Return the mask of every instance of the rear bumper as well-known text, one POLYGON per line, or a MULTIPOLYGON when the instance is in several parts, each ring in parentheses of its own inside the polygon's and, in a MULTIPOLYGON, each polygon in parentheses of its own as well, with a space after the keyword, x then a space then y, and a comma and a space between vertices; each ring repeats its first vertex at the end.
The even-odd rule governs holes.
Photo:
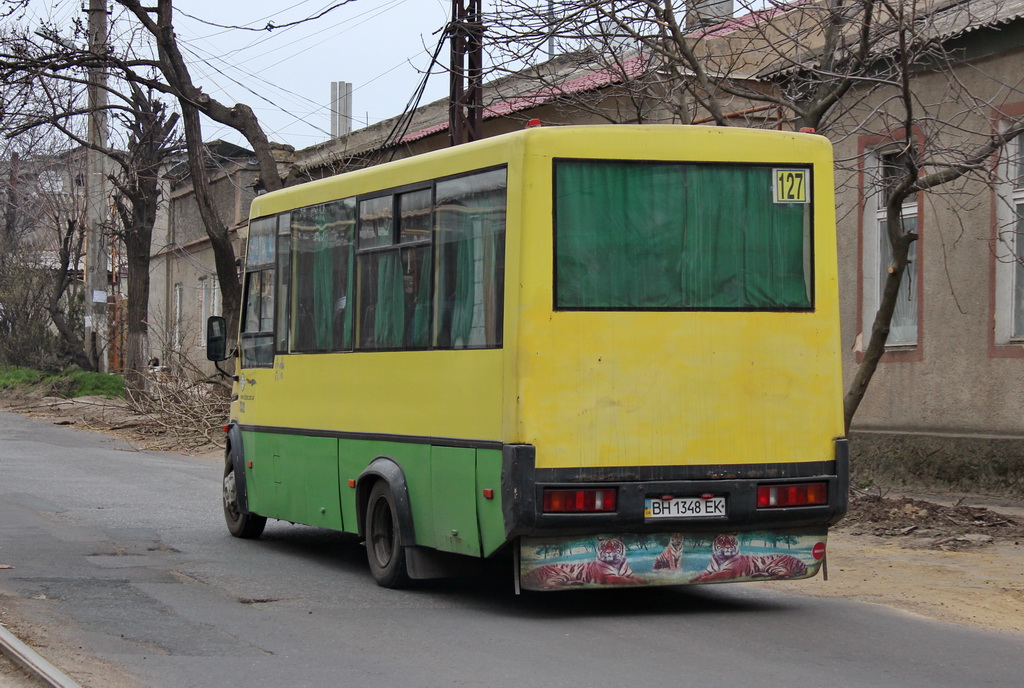
POLYGON ((744 532, 756 530, 818 528, 834 524, 845 515, 848 503, 849 475, 848 443, 845 438, 835 439, 835 459, 822 462, 705 466, 675 466, 573 469, 536 469, 535 450, 532 445, 505 445, 503 452, 502 490, 505 528, 508 539, 523 536, 536 537, 609 533, 648 533, 684 531, 690 533, 744 532), (585 514, 543 514, 540 507, 544 487, 618 487, 618 503, 616 512, 585 514), (726 497, 725 517, 644 520, 645 499, 668 495, 683 497, 704 494, 726 497), (787 508, 757 509, 755 492, 760 484, 804 482, 827 482, 829 499, 827 505, 787 508))

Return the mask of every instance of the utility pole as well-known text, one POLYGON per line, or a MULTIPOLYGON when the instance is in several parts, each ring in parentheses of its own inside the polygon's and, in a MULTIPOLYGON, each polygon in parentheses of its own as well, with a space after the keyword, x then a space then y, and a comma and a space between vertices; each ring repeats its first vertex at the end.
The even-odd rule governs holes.
POLYGON ((106 372, 108 368, 105 355, 107 335, 108 261, 106 246, 105 227, 109 214, 105 155, 94 148, 107 148, 107 107, 106 73, 103 61, 106 55, 108 38, 106 0, 89 0, 88 13, 88 46, 90 54, 100 62, 88 68, 88 140, 92 146, 86 151, 87 163, 86 187, 87 209, 85 283, 85 351, 97 371, 106 372))
POLYGON ((483 138, 482 125, 483 117, 482 80, 483 76, 482 59, 483 30, 481 0, 452 0, 452 21, 449 29, 451 54, 450 71, 450 119, 449 124, 450 146, 477 140, 483 138))
POLYGON ((550 32, 547 41, 548 60, 555 58, 555 19, 554 0, 549 0, 548 5, 548 17, 550 24, 550 32))

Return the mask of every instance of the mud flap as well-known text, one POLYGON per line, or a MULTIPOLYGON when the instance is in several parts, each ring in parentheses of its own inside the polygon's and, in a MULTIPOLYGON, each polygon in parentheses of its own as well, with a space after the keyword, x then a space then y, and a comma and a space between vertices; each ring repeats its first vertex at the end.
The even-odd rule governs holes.
POLYGON ((477 558, 440 551, 435 549, 418 546, 405 547, 407 569, 409 577, 413 579, 428 579, 457 577, 477 575, 481 570, 481 560, 477 558))

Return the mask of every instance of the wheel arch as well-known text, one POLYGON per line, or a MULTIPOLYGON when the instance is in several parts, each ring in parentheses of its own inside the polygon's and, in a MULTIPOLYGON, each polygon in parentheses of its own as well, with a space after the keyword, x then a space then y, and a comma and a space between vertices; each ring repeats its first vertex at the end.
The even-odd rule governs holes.
POLYGON ((249 514, 245 465, 244 458, 244 448, 241 431, 237 423, 233 420, 228 426, 226 441, 226 454, 225 461, 231 463, 235 474, 236 500, 239 512, 243 514, 249 514))
POLYGON ((356 509, 359 536, 365 538, 366 534, 366 514, 370 493, 377 482, 384 481, 390 486, 397 512, 399 533, 403 546, 412 546, 416 544, 414 524, 409 497, 407 482, 402 468, 393 458, 386 456, 377 456, 363 471, 357 479, 356 490, 356 509))

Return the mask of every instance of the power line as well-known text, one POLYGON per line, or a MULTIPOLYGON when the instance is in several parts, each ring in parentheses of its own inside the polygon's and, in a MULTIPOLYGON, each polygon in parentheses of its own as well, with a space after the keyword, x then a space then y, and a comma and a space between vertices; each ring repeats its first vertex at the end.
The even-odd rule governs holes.
MULTIPOLYGON (((283 111, 285 109, 269 98, 257 92, 247 85, 227 74, 217 67, 197 54, 192 49, 183 48, 183 51, 189 52, 194 56, 216 72, 233 83, 240 87, 254 96, 283 111)), ((296 117, 296 119, 330 136, 329 132, 307 121, 301 117, 296 117)))
MULTIPOLYGON (((220 44, 215 51, 207 42, 211 34, 182 42, 196 63, 197 73, 203 73, 211 85, 227 94, 227 90, 216 82, 229 81, 223 85, 232 89, 238 85, 264 104, 265 111, 283 113, 293 119, 287 124, 276 128, 280 131, 294 124, 303 124, 324 135, 329 135, 325 128, 315 124, 316 117, 331 107, 325 101, 311 98, 267 80, 261 68, 253 66, 254 61, 290 48, 295 52, 274 60, 274 66, 292 63, 296 58, 331 40, 337 40, 340 34, 347 33, 405 4, 409 0, 391 0, 374 6, 356 15, 345 17, 313 31, 302 31, 304 35, 294 41, 291 37, 299 29, 297 25, 277 27, 282 30, 274 33, 265 33, 245 46, 225 52, 220 44), (287 31, 291 32, 288 39, 276 47, 260 50, 259 58, 250 61, 238 59, 239 54, 257 46, 266 47, 267 41, 287 31), (322 39, 316 40, 319 35, 326 34, 322 39)), ((414 55, 357 85, 354 90, 358 92, 406 65, 420 60, 414 55)), ((435 54, 410 100, 419 103, 425 92, 427 78, 434 67, 437 58, 435 54)), ((260 117, 262 124, 274 121, 274 117, 260 117)), ((185 29, 184 33, 190 33, 187 20, 179 29, 185 29)), ((234 30, 227 28, 212 35, 220 35, 234 30)), ((405 121, 403 127, 406 132, 411 122, 405 121)), ((214 26, 214 22, 198 20, 204 24, 214 26)), ((308 70, 307 59, 301 70, 308 70)), ((322 10, 311 16, 323 16, 322 10)), ((193 15, 182 13, 191 20, 193 15)), ((337 6, 334 2, 325 9, 337 6)), ((287 10, 298 6, 293 3, 287 10)), ((368 124, 374 119, 366 119, 368 124)))
POLYGON ((261 32, 265 31, 270 32, 277 29, 283 29, 319 19, 334 10, 355 1, 356 0, 344 0, 333 4, 320 12, 307 18, 279 25, 274 24, 272 20, 262 27, 251 27, 236 25, 225 25, 207 21, 179 10, 179 13, 203 24, 217 28, 261 32))
MULTIPOLYGON (((215 32, 206 36, 198 37, 197 38, 204 40, 230 32, 233 28, 227 28, 223 30, 215 32)), ((288 7, 280 9, 278 12, 286 12, 307 3, 310 0, 300 0, 300 1, 288 7)), ((273 13, 252 21, 257 22, 262 22, 268 20, 275 15, 273 13)), ((178 12, 190 18, 195 18, 190 15, 178 9, 178 12)), ((205 23, 203 20, 196 20, 205 23)))
MULTIPOLYGON (((271 82, 255 71, 247 69, 238 63, 224 59, 230 55, 235 55, 258 43, 264 43, 270 37, 265 37, 245 47, 223 53, 214 54, 194 44, 190 44, 190 48, 197 59, 222 76, 241 86, 278 110, 293 116, 296 121, 304 123, 317 130, 326 134, 326 130, 312 123, 307 117, 326 111, 330 106, 321 101, 312 99, 271 82), (238 81, 215 64, 214 60, 224 62, 232 69, 244 75, 247 80, 257 80, 278 91, 289 95, 297 102, 313 104, 316 108, 304 116, 296 115, 294 110, 283 107, 271 97, 259 94, 247 85, 238 81), (199 52, 208 54, 205 58, 199 52)), ((408 0, 395 0, 382 6, 375 7, 354 17, 350 17, 308 35, 301 40, 305 40, 354 21, 356 22, 339 33, 344 33, 357 28, 363 24, 405 4, 408 0)), ((338 37, 338 33, 333 33, 323 39, 311 45, 307 43, 298 47, 295 53, 277 61, 277 65, 285 63, 321 44, 338 37)), ((410 62, 412 58, 408 58, 355 87, 355 92, 364 88, 410 62)), ((273 50, 263 51, 261 58, 277 50, 296 46, 296 42, 290 42, 273 50)), ((422 87, 418 87, 417 91, 422 98, 422 87)))

